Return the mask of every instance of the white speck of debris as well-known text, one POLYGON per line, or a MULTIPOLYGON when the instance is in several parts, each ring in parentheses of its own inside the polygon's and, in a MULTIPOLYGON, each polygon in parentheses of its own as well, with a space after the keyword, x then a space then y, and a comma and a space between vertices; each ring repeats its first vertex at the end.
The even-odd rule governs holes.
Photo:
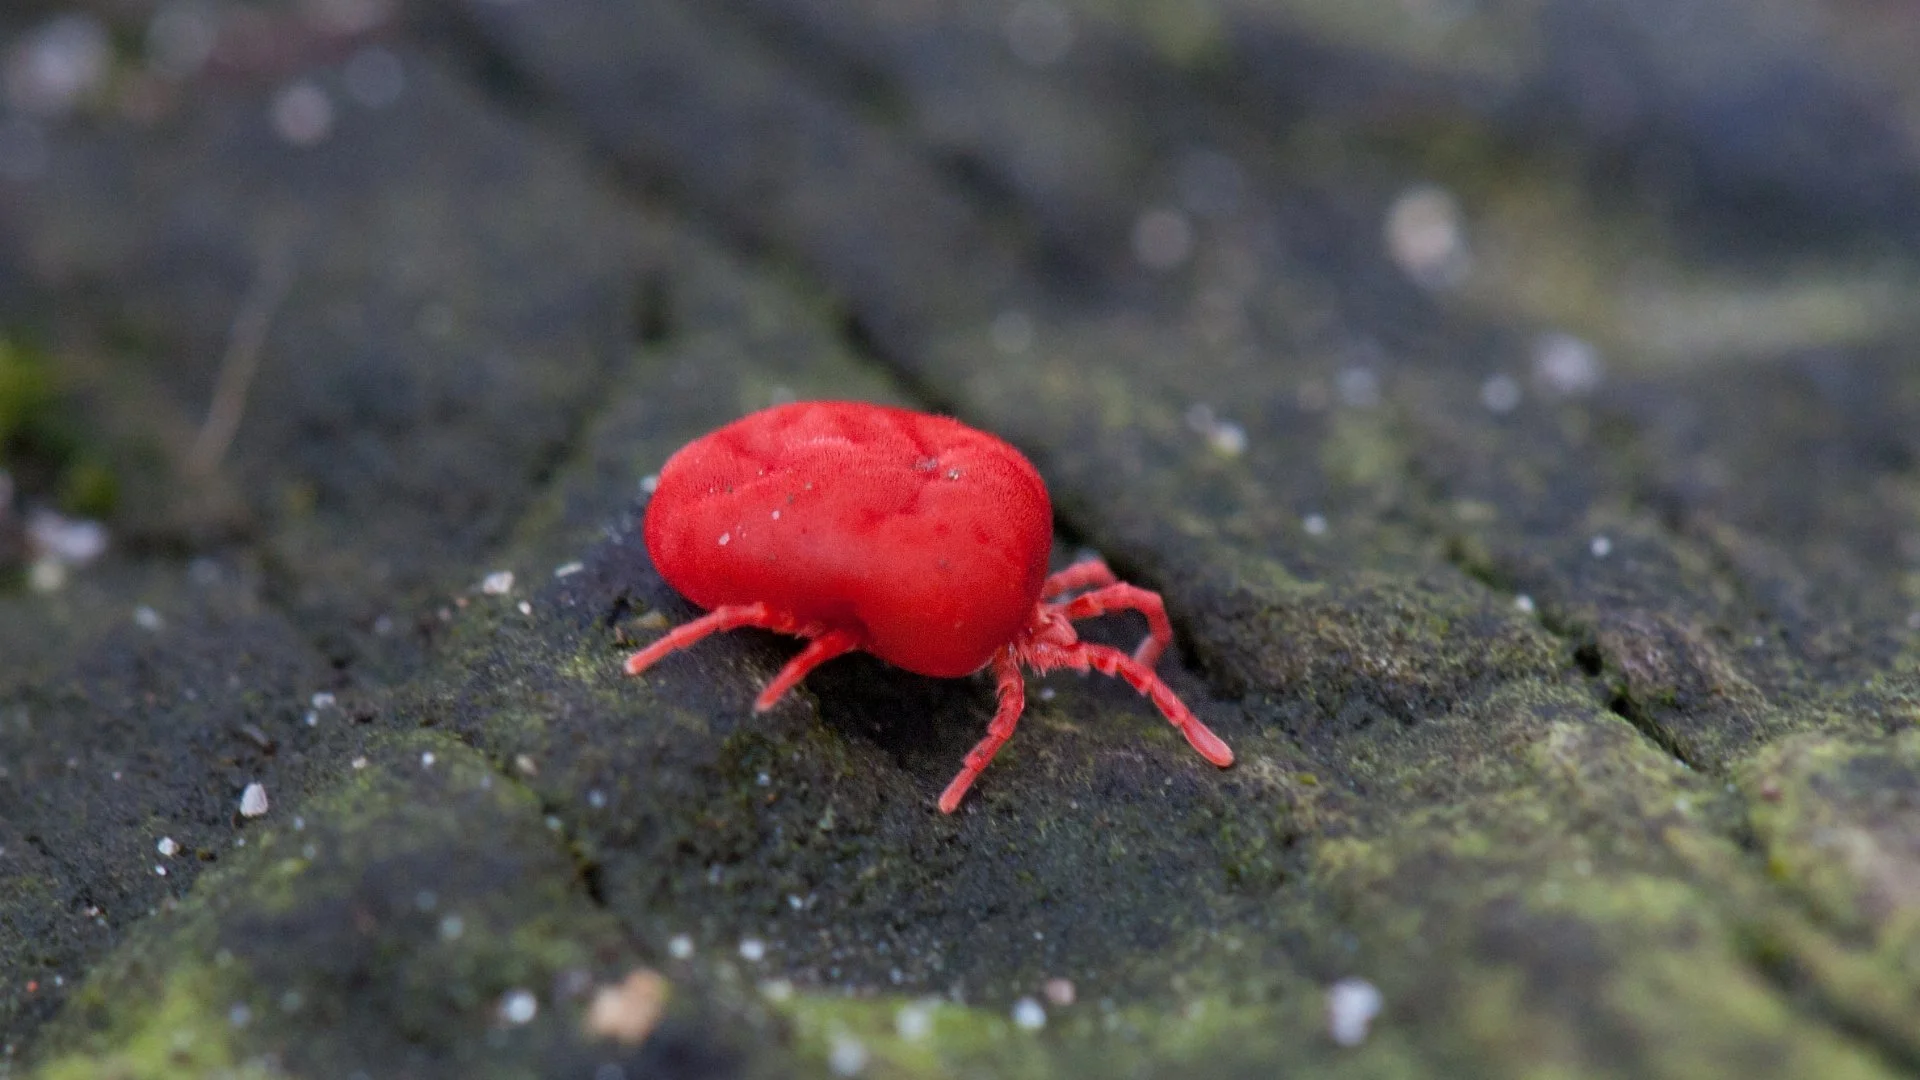
POLYGON ((1245 429, 1237 423, 1217 417, 1210 405, 1199 403, 1192 406, 1186 411, 1185 418, 1188 427, 1205 438, 1213 450, 1225 457, 1238 457, 1247 450, 1248 441, 1245 429))
POLYGON ((41 593, 53 593, 64 587, 68 574, 66 567, 57 560, 49 558, 41 558, 35 560, 29 568, 28 579, 29 586, 33 591, 41 593))
POLYGON ((464 921, 462 917, 456 914, 448 914, 441 919, 438 926, 438 933, 441 940, 451 942, 459 939, 464 934, 464 921))
POLYGON ((522 600, 517 605, 517 610, 524 616, 531 616, 533 610, 530 602, 522 600))
POLYGON ((163 856, 172 857, 179 849, 178 843, 170 837, 163 837, 156 843, 156 850, 163 856))
POLYGON ((650 474, 641 478, 639 482, 639 486, 642 492, 650 494, 656 490, 659 484, 659 476, 656 474, 650 474))
POLYGON ((500 570, 488 574, 482 581, 480 587, 482 593, 488 595, 505 595, 512 590, 515 578, 513 572, 509 570, 500 570))
POLYGON ((1071 14, 1066 7, 1050 0, 1028 0, 1017 5, 1006 17, 1004 28, 1010 50, 1021 61, 1035 67, 1049 67, 1063 59, 1072 46, 1075 35, 1071 14))
POLYGON ((1590 543, 1590 552, 1594 558, 1606 558, 1612 552, 1612 542, 1610 538, 1604 535, 1594 536, 1590 543))
POLYGON ((420 756, 420 763, 423 768, 430 768, 436 763, 437 759, 436 755, 430 751, 423 751, 420 756))
POLYGON ((270 107, 270 118, 275 133, 288 144, 302 148, 314 146, 326 140, 332 132, 335 119, 335 110, 331 99, 324 90, 312 82, 301 80, 286 86, 275 95, 270 107))
POLYGON ((923 1000, 900 1006, 894 1016, 896 1032, 901 1039, 908 1041, 918 1041, 932 1034, 935 1002, 923 1000))
POLYGON ((771 520, 779 520, 781 517, 781 511, 777 509, 770 512, 770 516, 771 520))
POLYGON ((243 1003, 234 1003, 228 1011, 228 1020, 231 1027, 238 1028, 244 1028, 250 1023, 252 1016, 250 1007, 243 1003))
POLYGON ((538 767, 534 759, 525 753, 516 755, 514 762, 516 770, 527 776, 538 776, 538 767))
POLYGON ((564 578, 583 571, 585 567, 583 562, 577 561, 571 561, 555 568, 552 575, 557 578, 564 578))
POLYGON ((604 792, 598 789, 593 789, 588 792, 587 800, 590 806, 595 809, 600 809, 605 807, 607 802, 607 798, 604 792))
POLYGON ((262 816, 268 812, 270 804, 265 786, 256 781, 248 784, 244 787, 239 804, 239 812, 243 817, 250 818, 262 816))
POLYGON ((730 531, 725 533, 722 533, 718 539, 718 544, 721 546, 725 546, 731 542, 731 535, 730 531))
POLYGON ((342 83, 348 97, 361 106, 373 109, 384 108, 398 100, 406 86, 405 71, 398 56, 390 50, 380 46, 367 46, 356 51, 341 69, 342 83))
POLYGON ((1049 1003, 1057 1007, 1065 1007, 1073 1004, 1077 995, 1076 987, 1072 980, 1064 978, 1052 978, 1043 983, 1043 993, 1049 1003))
POLYGON ((146 604, 135 607, 132 620, 141 628, 155 633, 164 627, 164 620, 156 610, 146 604))
POLYGON ((792 982, 786 979, 777 978, 762 981, 758 987, 761 994, 770 1001, 779 1002, 791 1000, 794 990, 792 982))
POLYGON ((500 1001, 498 1013, 503 1022, 515 1026, 527 1024, 537 1015, 538 1003, 533 993, 525 989, 516 988, 505 993, 500 1001))
POLYGON ((1379 377, 1371 368, 1356 366, 1343 369, 1336 378, 1336 391, 1342 403, 1353 408, 1371 408, 1377 406, 1381 399, 1381 386, 1379 377))
POLYGON ((29 545, 44 559, 49 559, 65 566, 80 567, 93 561, 106 552, 109 540, 108 530, 100 522, 84 519, 72 519, 53 511, 43 509, 34 511, 28 518, 26 531, 29 545))
POLYGON ((1689 812, 1691 808, 1691 801, 1689 797, 1685 796, 1680 796, 1675 798, 1674 803, 1674 809, 1681 814, 1685 814, 1689 812))
POLYGON ((868 1063, 870 1055, 865 1045, 855 1037, 843 1033, 835 1035, 831 1040, 828 1058, 829 1067, 837 1076, 852 1077, 862 1072, 868 1063))
POLYGON ((1421 185, 1403 192, 1388 209, 1384 230, 1389 255, 1398 267, 1419 285, 1429 288, 1442 288, 1457 283, 1469 268, 1470 258, 1463 215, 1456 199, 1447 191, 1437 186, 1421 185))
POLYGON ((757 786, 765 787, 770 786, 771 781, 770 774, 763 771, 757 774, 756 779, 757 786))
POLYGON ((766 952, 766 945, 759 939, 750 937, 742 939, 739 943, 738 951, 741 958, 752 963, 757 963, 764 959, 766 952))
POLYGON ((168 873, 167 868, 163 865, 156 864, 153 868, 155 873, 159 876, 165 877, 168 873))
POLYGON ((1011 1017, 1016 1026, 1027 1031, 1037 1031, 1046 1025, 1046 1012, 1039 1002, 1030 997, 1023 997, 1016 1002, 1011 1011, 1011 1017))
POLYGON ((686 934, 677 934, 668 940, 667 950, 670 956, 678 960, 685 960, 691 958, 694 952, 694 944, 690 936, 686 934))
POLYGON ((1132 232, 1132 246, 1135 257, 1145 268, 1161 272, 1173 270, 1187 261, 1193 252, 1195 240, 1193 227, 1184 213, 1176 209, 1162 207, 1148 210, 1138 218, 1132 232))
POLYGON ((351 760, 350 764, 352 768, 358 770, 366 768, 368 764, 368 759, 363 756, 357 756, 351 760))
POLYGON ((315 709, 324 709, 334 707, 337 699, 333 693, 323 691, 313 694, 310 699, 310 706, 315 709))
POLYGON ((1326 991, 1326 1005, 1329 1034, 1336 1044, 1345 1047, 1359 1046, 1367 1038, 1371 1024, 1382 1008, 1383 999, 1379 990, 1365 979, 1350 977, 1337 981, 1326 991))
POLYGON ((1536 610, 1536 603, 1530 595, 1522 593, 1515 596, 1514 601, 1514 607, 1519 611, 1526 614, 1533 614, 1536 610))
POLYGON ((1046 702, 1054 700, 1057 695, 1057 691, 1051 687, 1043 687, 1038 691, 1038 696, 1041 701, 1046 702))
POLYGON ((1326 535, 1328 528, 1328 521, 1324 515, 1317 513, 1312 513, 1305 516, 1302 520, 1302 528, 1308 535, 1317 537, 1326 535))
POLYGON ((1490 377, 1482 384, 1479 395, 1482 405, 1491 412, 1498 414, 1506 414, 1512 412, 1521 403, 1522 391, 1519 381, 1509 375, 1502 373, 1490 377))
POLYGON ((51 18, 24 36, 7 55, 5 70, 6 97, 17 111, 44 118, 65 115, 103 87, 110 73, 111 45, 106 27, 91 15, 69 14, 51 18))
POLYGON ((1580 396, 1590 393, 1600 385, 1604 372, 1598 348, 1583 339, 1566 333, 1549 333, 1541 336, 1533 346, 1533 374, 1536 384, 1544 391, 1564 397, 1580 396))
POLYGON ((1032 318, 1023 310, 1011 309, 998 313, 992 320, 989 329, 989 338, 993 346, 1002 354, 1017 354, 1026 352, 1034 343, 1035 329, 1032 318))

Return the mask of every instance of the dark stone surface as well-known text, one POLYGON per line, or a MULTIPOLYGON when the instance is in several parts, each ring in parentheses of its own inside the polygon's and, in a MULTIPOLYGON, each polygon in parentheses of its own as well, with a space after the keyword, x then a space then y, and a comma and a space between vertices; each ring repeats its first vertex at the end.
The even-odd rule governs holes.
MULTIPOLYGON (((45 165, 0 182, 0 335, 52 376, 35 405, 68 442, 0 442, 20 488, 9 514, 62 503, 61 476, 97 460, 115 482, 109 554, 54 587, 27 573, 0 598, 0 1077, 995 1075, 1882 1077, 1920 1073, 1919 408, 1910 307, 1920 92, 1896 42, 1920 40, 1920 20, 1858 3, 1816 29, 1783 3, 1409 4, 1379 22, 1349 3, 949 8, 915 3, 444 0, 393 9, 301 4, 234 14, 197 75, 157 82, 123 45, 112 91, 35 127, 45 165), (1119 682, 1037 678, 1022 728, 951 818, 931 806, 992 707, 984 681, 921 679, 851 656, 764 715, 750 701, 793 648, 771 634, 727 634, 625 679, 624 652, 693 611, 654 574, 634 529, 643 478, 683 442, 748 410, 795 397, 852 397, 946 409, 1026 449, 1055 493, 1061 564, 1085 546, 1166 598, 1181 644, 1162 674, 1239 756, 1215 771, 1119 682), (670 982, 663 1021, 643 1044, 622 1045, 588 1023, 595 990, 645 966, 670 982), (230 445, 206 458, 208 404, 247 357, 247 318, 265 326, 230 445), (1367 979, 1385 1006, 1360 1046, 1329 1037, 1327 987, 1367 979), (272 122, 300 79, 330 96, 332 127, 300 146, 272 122), (1410 205, 1465 239, 1424 268, 1406 253, 1410 205), (1029 1033, 1008 1012, 1061 978, 1075 990, 1029 1033), (367 56, 404 74, 391 103, 364 93, 367 56), (273 806, 243 819, 240 791, 257 780, 273 806)), ((94 15, 137 44, 150 11, 118 4, 94 15)))

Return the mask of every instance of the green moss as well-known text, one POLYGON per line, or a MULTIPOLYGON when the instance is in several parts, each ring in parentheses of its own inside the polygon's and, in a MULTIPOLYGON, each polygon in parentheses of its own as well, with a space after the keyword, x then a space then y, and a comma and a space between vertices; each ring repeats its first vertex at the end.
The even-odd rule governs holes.
POLYGON ((79 1046, 48 1060, 28 1075, 37 1080, 199 1080, 215 1074, 242 1080, 261 1080, 281 1074, 260 1062, 234 1063, 243 1056, 233 1043, 236 1031, 231 977, 201 962, 172 963, 154 972, 154 984, 138 997, 127 999, 117 992, 126 986, 111 976, 91 978, 67 1005, 68 1013, 99 1018, 79 1046))

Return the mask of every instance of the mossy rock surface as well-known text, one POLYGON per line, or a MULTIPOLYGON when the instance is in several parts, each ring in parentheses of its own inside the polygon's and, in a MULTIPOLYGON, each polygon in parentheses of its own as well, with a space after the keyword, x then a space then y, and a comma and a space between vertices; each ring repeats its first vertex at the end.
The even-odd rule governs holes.
MULTIPOLYGON (((252 12, 286 47, 155 83, 141 56, 112 54, 112 89, 34 127, 0 183, 0 340, 8 351, 4 433, 69 423, 66 457, 113 479, 113 497, 76 505, 35 465, 0 514, 16 567, 33 558, 27 513, 101 514, 113 541, 100 560, 0 594, 0 1078, 813 1076, 1890 1077, 1920 1075, 1920 374, 1907 295, 1920 272, 1920 91, 1907 62, 1920 19, 1839 15, 1818 39, 1772 5, 1703 4, 1681 25, 1658 3, 1489 4, 1375 21, 1348 3, 1030 4, 976 11, 893 3, 423 0, 348 26, 298 4, 252 12), (932 805, 993 709, 986 679, 926 680, 858 655, 831 662, 765 714, 751 702, 794 645, 759 631, 722 635, 627 678, 627 652, 696 612, 658 577, 637 534, 649 476, 684 442, 753 409, 813 397, 946 410, 1021 447, 1053 490, 1059 566, 1090 549, 1165 598, 1179 639, 1160 674, 1237 753, 1217 770, 1118 680, 1036 676, 1021 727, 953 816, 932 805), (1376 994, 1371 1024, 1329 1010, 1376 994)), ((110 41, 143 41, 146 13, 101 9, 110 41)), ((1090 638, 1128 646, 1141 627, 1124 616, 1088 626, 1090 638)))

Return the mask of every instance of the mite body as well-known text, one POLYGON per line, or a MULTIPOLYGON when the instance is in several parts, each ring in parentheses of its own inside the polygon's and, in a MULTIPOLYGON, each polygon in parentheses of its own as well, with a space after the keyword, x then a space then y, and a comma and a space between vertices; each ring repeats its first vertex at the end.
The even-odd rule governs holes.
POLYGON ((627 660, 626 672, 637 675, 668 654, 719 631, 751 625, 801 637, 809 642, 762 690, 755 710, 766 710, 819 664, 857 648, 919 675, 959 677, 993 666, 999 703, 989 728, 938 802, 950 814, 1013 730, 1025 706, 1023 668, 1095 670, 1122 678, 1150 699, 1203 757, 1222 768, 1232 763, 1232 751, 1196 718, 1152 670, 1173 636, 1159 594, 1119 582, 1098 559, 1046 574, 1052 535, 1051 505, 1044 483, 1027 459, 1007 443, 951 419, 902 409, 848 402, 801 402, 755 412, 686 445, 663 466, 642 527, 645 544, 662 578, 708 614, 672 630, 627 660), (1125 608, 1142 613, 1151 632, 1133 654, 1079 640, 1071 622, 1125 608))

